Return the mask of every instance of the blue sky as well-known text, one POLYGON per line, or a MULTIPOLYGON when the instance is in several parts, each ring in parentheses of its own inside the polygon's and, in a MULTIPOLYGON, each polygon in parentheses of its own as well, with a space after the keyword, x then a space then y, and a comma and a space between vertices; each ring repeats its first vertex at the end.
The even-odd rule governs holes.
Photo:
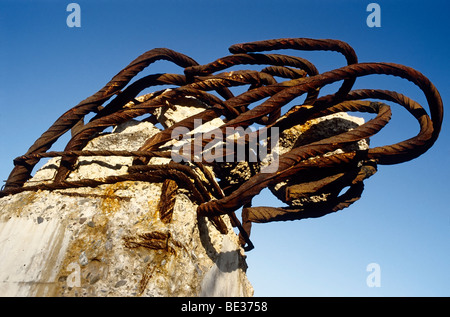
MULTIPOLYGON (((354 48, 361 62, 395 62, 415 68, 425 74, 439 89, 446 109, 450 96, 448 81, 450 70, 450 24, 448 16, 450 5, 448 1, 377 1, 381 9, 381 28, 369 28, 366 24, 368 1, 359 0, 349 1, 248 1, 244 0, 184 1, 74 1, 81 6, 81 28, 69 28, 66 24, 68 0, 0 0, 0 168, 1 181, 8 177, 14 158, 25 153, 30 145, 64 112, 99 89, 132 60, 146 51, 158 47, 167 47, 188 55, 203 64, 229 54, 227 48, 234 43, 286 37, 332 38, 346 41, 354 48)), ((449 254, 450 230, 450 217, 448 204, 450 171, 448 166, 450 154, 448 122, 444 116, 443 130, 437 142, 427 153, 415 160, 395 166, 379 166, 378 173, 365 182, 366 187, 361 200, 340 212, 317 219, 252 226, 252 240, 256 248, 247 254, 249 278, 255 289, 255 296, 450 296, 449 254), (381 287, 368 287, 366 266, 376 262, 380 267, 381 287)), ((418 124, 402 109, 393 104, 393 118, 386 128, 371 141, 373 145, 391 144, 413 136, 418 132, 418 124)), ((357 80, 354 88, 375 88, 396 90, 426 106, 425 98, 420 90, 408 81, 384 76, 369 76, 357 80)), ((322 72, 343 66, 346 60, 338 53, 286 51, 308 59, 322 72)), ((143 73, 173 72, 182 73, 181 69, 167 62, 156 62, 143 73)), ((252 205, 282 205, 265 190, 252 205)), ((67 138, 51 149, 62 150, 67 138)))

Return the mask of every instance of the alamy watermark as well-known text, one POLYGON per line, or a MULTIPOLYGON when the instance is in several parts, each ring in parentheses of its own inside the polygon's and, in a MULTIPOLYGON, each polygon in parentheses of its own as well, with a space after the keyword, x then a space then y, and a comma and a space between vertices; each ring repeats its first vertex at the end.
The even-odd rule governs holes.
POLYGON ((380 264, 372 262, 374 263, 369 263, 366 268, 366 272, 372 272, 367 276, 366 281, 366 285, 369 287, 381 287, 381 269, 380 264))
POLYGON ((67 270, 71 272, 67 277, 66 284, 67 282, 67 286, 72 288, 75 287, 80 287, 81 285, 81 268, 79 264, 74 262, 73 262, 68 265, 67 270))
POLYGON ((81 8, 79 4, 77 3, 71 3, 67 5, 66 10, 68 12, 72 12, 67 16, 66 21, 67 26, 71 28, 76 27, 81 27, 81 8))
POLYGON ((371 3, 367 5, 366 10, 368 12, 372 12, 367 16, 366 21, 367 26, 371 28, 376 27, 381 27, 381 8, 379 4, 377 3, 371 3))
POLYGON ((278 168, 279 144, 279 131, 278 127, 264 128, 256 130, 252 127, 226 127, 225 130, 218 128, 214 128, 204 131, 205 127, 201 119, 194 119, 194 129, 191 130, 186 127, 178 127, 174 128, 171 134, 172 139, 178 141, 171 148, 171 159, 176 162, 189 161, 200 162, 204 161, 209 162, 230 162, 234 163, 245 162, 257 162, 261 163, 261 173, 269 173, 276 172, 278 168))

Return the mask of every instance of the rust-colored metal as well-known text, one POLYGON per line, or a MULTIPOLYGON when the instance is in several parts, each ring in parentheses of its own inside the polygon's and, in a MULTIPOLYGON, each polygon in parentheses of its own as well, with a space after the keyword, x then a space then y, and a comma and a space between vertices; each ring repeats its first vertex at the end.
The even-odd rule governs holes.
POLYGON ((130 248, 135 248, 142 247, 150 249, 158 250, 162 249, 169 252, 173 253, 175 251, 170 247, 169 242, 171 236, 170 232, 165 232, 155 231, 153 232, 149 232, 141 234, 135 237, 128 236, 124 237, 124 243, 125 247, 130 248))
MULTIPOLYGON (((229 50, 232 54, 203 65, 183 54, 167 49, 153 49, 140 56, 122 70, 98 92, 64 113, 29 149, 24 155, 13 160, 15 165, 1 193, 0 197, 26 191, 61 189, 75 187, 91 187, 128 180, 162 182, 164 189, 160 211, 165 221, 170 221, 174 193, 178 187, 187 188, 198 205, 198 215, 209 217, 221 232, 226 232, 226 227, 219 215, 229 214, 233 225, 239 228, 242 243, 248 249, 254 247, 249 239, 251 223, 292 220, 323 216, 349 206, 362 195, 364 179, 374 174, 379 164, 397 164, 416 158, 428 150, 438 138, 443 118, 443 105, 438 90, 423 74, 409 67, 391 63, 359 63, 354 50, 345 42, 327 39, 287 38, 232 45, 229 50), (192 131, 196 118, 205 123, 219 117, 224 118, 224 124, 219 129, 224 132, 231 127, 248 127, 255 124, 261 125, 260 131, 274 127, 282 131, 321 117, 339 112, 367 112, 376 114, 375 118, 352 130, 309 143, 296 146, 279 157, 278 170, 270 173, 261 173, 249 163, 251 175, 235 185, 215 178, 205 165, 209 165, 219 174, 224 165, 216 162, 195 162, 184 164, 172 162, 166 165, 147 165, 151 157, 171 157, 171 152, 161 146, 172 139, 172 132, 180 126, 192 131), (146 140, 138 151, 83 150, 87 143, 105 129, 144 115, 151 122, 156 122, 153 112, 157 108, 176 104, 193 96, 209 106, 203 111, 174 124, 146 140), (373 136, 389 122, 391 115, 390 107, 384 103, 365 100, 375 99, 400 105, 416 118, 421 129, 416 136, 395 144, 360 150, 341 150, 347 145, 373 136), (135 158, 127 174, 100 179, 66 180, 80 156, 131 156, 135 158), (379 74, 401 77, 418 86, 426 97, 429 113, 418 103, 395 91, 368 89, 351 90, 358 77, 379 74), (296 182, 288 186, 285 201, 326 191, 331 197, 324 202, 308 204, 300 208, 294 206, 279 208, 251 206, 253 197, 263 189, 295 178, 296 182), (347 65, 321 74, 311 62, 297 56, 261 53, 285 49, 308 51, 334 51, 344 55, 347 65), (53 182, 24 186, 40 159, 61 156, 61 163, 53 182), (184 74, 152 74, 130 83, 133 78, 151 64, 162 59, 172 62, 184 69, 184 74), (57 152, 48 151, 58 138, 70 130, 73 135, 64 150, 57 152), (171 90, 156 90, 142 101, 135 99, 142 90, 160 85, 171 85, 171 90), (339 81, 343 84, 334 94, 320 96, 320 88, 339 81), (305 94, 304 101, 286 111, 283 107, 305 94), (248 90, 235 96, 229 88, 248 85, 248 90), (219 73, 233 67, 243 66, 264 67, 259 70, 242 69, 219 73), (233 213, 242 207, 242 224, 233 213), (95 116, 85 124, 84 117, 92 112, 95 116), (349 188, 345 193, 339 194, 343 187, 349 188)), ((201 139, 202 147, 211 140, 201 139)), ((160 237, 149 237, 156 242, 160 237)))
POLYGON ((174 180, 170 179, 166 179, 163 183, 161 193, 160 199, 158 205, 158 209, 160 216, 161 221, 164 223, 170 223, 172 219, 172 216, 175 203, 176 195, 178 188, 178 186, 174 180))

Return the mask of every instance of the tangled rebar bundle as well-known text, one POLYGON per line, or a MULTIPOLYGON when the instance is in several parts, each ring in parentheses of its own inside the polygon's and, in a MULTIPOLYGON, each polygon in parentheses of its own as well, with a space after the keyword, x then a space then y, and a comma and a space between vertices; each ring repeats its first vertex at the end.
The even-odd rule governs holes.
MULTIPOLYGON (((242 243, 248 249, 254 247, 249 239, 251 223, 319 217, 346 207, 358 199, 363 191, 363 180, 375 173, 378 164, 397 164, 416 158, 428 150, 438 138, 443 118, 443 104, 437 89, 423 74, 409 67, 391 63, 359 63, 353 49, 343 41, 326 39, 287 38, 232 45, 229 50, 232 54, 203 65, 183 54, 164 48, 153 49, 138 57, 116 75, 102 89, 63 114, 24 154, 13 161, 15 165, 1 193, 0 197, 25 191, 62 189, 77 187, 92 187, 129 180, 160 182, 171 180, 188 189, 198 204, 198 215, 208 217, 221 231, 226 230, 219 215, 228 214, 234 226, 239 228, 242 243), (225 121, 220 130, 224 131, 228 127, 249 127, 256 123, 261 127, 258 131, 277 127, 281 132, 314 119, 340 112, 364 112, 376 114, 374 118, 351 130, 308 143, 298 144, 278 158, 278 169, 270 173, 263 173, 251 167, 251 175, 237 184, 231 184, 222 179, 217 179, 204 165, 210 165, 220 173, 221 164, 213 162, 194 162, 195 169, 201 171, 205 177, 200 177, 191 165, 173 162, 163 165, 148 164, 151 157, 172 157, 164 147, 172 138, 172 132, 178 127, 193 129, 195 118, 207 122, 219 117, 225 121), (83 150, 87 143, 105 129, 148 114, 147 121, 155 122, 154 109, 170 106, 185 97, 193 97, 208 105, 203 111, 174 124, 146 140, 138 151, 83 150), (367 100, 372 99, 392 102, 404 107, 420 123, 420 132, 414 137, 395 144, 361 150, 355 149, 335 152, 336 149, 345 149, 347 145, 373 136, 387 124, 391 116, 390 107, 384 103, 367 100), (252 198, 266 187, 273 187, 284 182, 293 188, 301 183, 303 192, 332 193, 326 200, 301 206, 291 205, 281 208, 251 207, 252 198), (96 179, 66 180, 80 156, 131 156, 135 158, 127 174, 96 179), (351 90, 358 77, 373 74, 391 75, 407 79, 419 87, 425 95, 430 114, 420 105, 406 96, 394 91, 371 89, 351 90), (259 52, 283 49, 310 51, 336 51, 345 56, 348 65, 320 74, 312 63, 300 57, 259 52), (24 186, 39 160, 48 157, 61 157, 61 162, 53 182, 24 186), (148 66, 159 60, 167 60, 183 68, 184 74, 154 74, 143 77, 130 84, 131 80, 148 66), (72 137, 62 152, 48 151, 58 138, 72 129, 72 137), (137 100, 137 95, 145 89, 159 85, 170 85, 171 89, 156 91, 141 101, 137 100), (335 94, 320 96, 320 89, 339 80, 342 84, 335 94), (264 65, 262 70, 239 70, 217 73, 237 65, 264 65), (303 95, 307 95, 303 102, 283 112, 283 107, 303 95), (228 88, 249 85, 248 90, 235 96, 228 88), (242 207, 242 225, 234 213, 242 207), (84 117, 93 112, 95 116, 84 125, 84 117), (341 188, 348 188, 344 193, 340 193, 341 188)), ((203 146, 209 141, 202 139, 203 146)))

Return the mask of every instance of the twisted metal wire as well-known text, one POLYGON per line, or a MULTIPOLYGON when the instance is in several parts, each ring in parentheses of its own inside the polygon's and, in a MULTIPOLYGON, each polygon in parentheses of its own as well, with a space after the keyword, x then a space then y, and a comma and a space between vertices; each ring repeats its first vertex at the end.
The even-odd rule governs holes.
MULTIPOLYGON (((222 232, 226 231, 218 216, 225 214, 230 215, 233 225, 239 228, 242 243, 249 250, 254 246, 249 239, 251 223, 301 219, 321 216, 347 207, 360 198, 363 190, 363 180, 375 173, 377 164, 397 164, 416 158, 427 151, 438 138, 443 118, 443 104, 437 88, 421 73, 409 67, 391 63, 359 63, 353 48, 345 42, 327 39, 285 38, 232 45, 229 50, 232 54, 203 65, 183 54, 164 48, 153 49, 141 55, 117 74, 100 90, 60 116, 51 127, 38 138, 25 154, 14 160, 14 167, 2 191, 0 197, 26 191, 63 189, 77 187, 92 187, 129 180, 160 182, 170 177, 187 188, 198 203, 197 215, 209 217, 222 232), (216 118, 224 118, 224 123, 219 129, 224 133, 228 127, 248 127, 256 123, 263 127, 255 133, 275 127, 284 131, 296 125, 334 113, 351 111, 375 113, 376 117, 355 129, 307 144, 298 145, 279 157, 278 171, 268 174, 252 170, 251 176, 232 186, 223 180, 218 182, 203 165, 208 164, 220 170, 221 166, 214 162, 198 162, 194 164, 204 175, 200 179, 191 166, 171 162, 166 166, 147 165, 151 157, 172 157, 164 146, 172 137, 172 132, 180 126, 193 130, 195 120, 200 118, 204 124, 216 118), (83 150, 89 141, 104 130, 143 115, 149 115, 148 121, 155 122, 154 109, 168 107, 187 97, 194 97, 208 105, 203 111, 174 124, 147 139, 137 151, 83 150), (263 189, 294 178, 307 179, 310 172, 320 170, 321 178, 310 183, 321 188, 341 188, 347 185, 349 189, 342 195, 335 195, 327 201, 301 209, 294 206, 278 208, 251 207, 252 198, 263 189), (374 99, 397 104, 405 108, 419 122, 420 130, 416 136, 395 144, 376 147, 364 151, 350 150, 329 155, 324 155, 347 145, 373 136, 389 122, 391 115, 390 107, 385 104, 364 99, 374 99), (81 156, 130 156, 134 158, 127 175, 75 181, 67 181, 68 176, 81 156), (418 103, 395 91, 368 89, 351 90, 357 78, 373 74, 396 76, 408 80, 420 88, 426 97, 430 114, 418 103), (261 53, 284 49, 307 51, 331 51, 342 53, 348 65, 322 73, 309 61, 297 56, 261 53), (24 186, 39 160, 48 157, 61 157, 61 162, 53 182, 24 186), (136 75, 158 60, 167 60, 183 68, 185 74, 150 74, 129 84, 136 75), (62 152, 48 151, 58 138, 72 129, 72 137, 62 152), (139 102, 135 97, 146 88, 169 84, 170 90, 157 90, 139 102), (339 81, 343 83, 334 94, 319 97, 321 88, 339 81), (260 71, 243 69, 218 73, 242 65, 265 66, 260 71), (283 113, 283 106, 306 94, 303 104, 293 106, 283 113), (248 85, 248 90, 235 96, 229 88, 248 85), (234 212, 243 207, 241 224, 234 212), (85 125, 83 118, 92 112, 95 116, 85 125)), ((212 139, 201 139, 201 143, 204 147, 212 139)), ((249 142, 242 138, 235 142, 249 142)))

